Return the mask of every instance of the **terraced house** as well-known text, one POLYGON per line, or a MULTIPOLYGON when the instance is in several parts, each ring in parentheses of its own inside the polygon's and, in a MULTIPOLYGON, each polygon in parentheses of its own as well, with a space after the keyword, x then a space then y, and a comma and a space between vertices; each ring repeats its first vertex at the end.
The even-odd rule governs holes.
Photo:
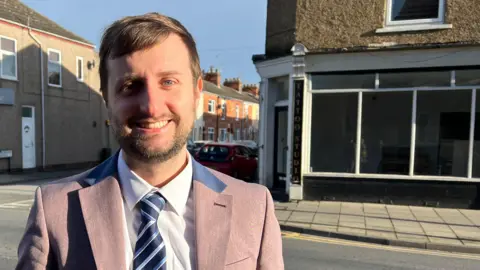
POLYGON ((99 91, 98 60, 94 44, 75 34, 70 32, 17 0, 0 1, 0 171, 34 169, 42 168, 47 169, 62 166, 82 166, 97 162, 103 148, 109 147, 111 139, 106 124, 106 115, 102 98, 99 91))
POLYGON ((192 140, 224 141, 247 140, 258 142, 259 110, 259 103, 258 99, 259 91, 259 87, 254 84, 242 84, 240 78, 227 78, 222 82, 220 70, 210 67, 210 69, 203 72, 204 87, 201 95, 201 99, 197 108, 197 119, 195 123, 195 127, 191 135, 192 140))
POLYGON ((480 98, 477 90, 480 86, 480 11, 477 0, 366 0, 362 1, 342 0, 268 0, 268 9, 265 54, 253 56, 253 60, 262 79, 260 129, 260 180, 264 185, 284 188, 291 198, 419 204, 442 206, 479 207, 480 157, 480 98))

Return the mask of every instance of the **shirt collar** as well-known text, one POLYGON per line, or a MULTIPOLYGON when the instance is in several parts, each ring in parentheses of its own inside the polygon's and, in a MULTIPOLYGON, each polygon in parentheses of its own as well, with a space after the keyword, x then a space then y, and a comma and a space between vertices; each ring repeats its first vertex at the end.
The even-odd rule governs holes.
POLYGON ((158 188, 151 185, 129 168, 124 159, 123 150, 121 150, 117 162, 120 183, 122 190, 122 194, 126 202, 129 209, 133 210, 137 203, 148 193, 153 190, 158 190, 162 195, 178 214, 180 214, 184 212, 191 188, 193 175, 192 163, 190 154, 187 154, 187 165, 177 176, 166 185, 161 188, 158 188))

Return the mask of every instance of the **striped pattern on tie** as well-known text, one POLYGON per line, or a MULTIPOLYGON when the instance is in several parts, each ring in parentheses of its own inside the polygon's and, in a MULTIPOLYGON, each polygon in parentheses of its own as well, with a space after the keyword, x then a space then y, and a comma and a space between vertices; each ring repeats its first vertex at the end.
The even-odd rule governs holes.
POLYGON ((162 237, 159 231, 157 223, 159 216, 165 205, 165 199, 157 192, 153 192, 146 195, 140 200, 141 218, 141 223, 137 235, 137 241, 135 247, 135 252, 133 261, 135 270, 145 269, 162 270, 166 270, 166 248, 162 237))

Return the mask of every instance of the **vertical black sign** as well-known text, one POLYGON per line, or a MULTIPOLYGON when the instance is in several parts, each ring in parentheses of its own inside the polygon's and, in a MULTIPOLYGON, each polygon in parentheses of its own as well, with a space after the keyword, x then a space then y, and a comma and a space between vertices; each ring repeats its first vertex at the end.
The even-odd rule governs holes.
POLYGON ((293 118, 293 142, 292 175, 292 184, 301 184, 302 148, 302 133, 303 111, 303 106, 304 84, 304 80, 294 80, 294 98, 293 111, 294 109, 293 118))

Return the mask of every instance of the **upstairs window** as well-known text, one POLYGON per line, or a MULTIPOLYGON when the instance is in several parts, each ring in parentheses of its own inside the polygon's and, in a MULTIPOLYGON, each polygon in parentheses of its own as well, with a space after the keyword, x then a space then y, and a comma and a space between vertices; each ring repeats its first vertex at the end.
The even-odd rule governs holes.
POLYGON ((77 65, 76 69, 76 73, 77 81, 82 82, 84 80, 83 63, 83 58, 81 57, 76 57, 77 65))
POLYGON ((444 10, 445 0, 387 0, 388 9, 387 12, 387 25, 394 25, 417 24, 439 23, 443 22, 444 16, 444 10))
POLYGON ((61 76, 62 67, 61 62, 61 55, 60 51, 51 49, 48 49, 48 85, 57 87, 61 87, 62 83, 61 76))
POLYGON ((213 100, 209 100, 208 103, 208 112, 211 113, 215 113, 215 101, 213 100))
POLYGON ((16 42, 14 39, 10 39, 5 37, 0 37, 0 77, 8 79, 17 79, 17 61, 16 42))

